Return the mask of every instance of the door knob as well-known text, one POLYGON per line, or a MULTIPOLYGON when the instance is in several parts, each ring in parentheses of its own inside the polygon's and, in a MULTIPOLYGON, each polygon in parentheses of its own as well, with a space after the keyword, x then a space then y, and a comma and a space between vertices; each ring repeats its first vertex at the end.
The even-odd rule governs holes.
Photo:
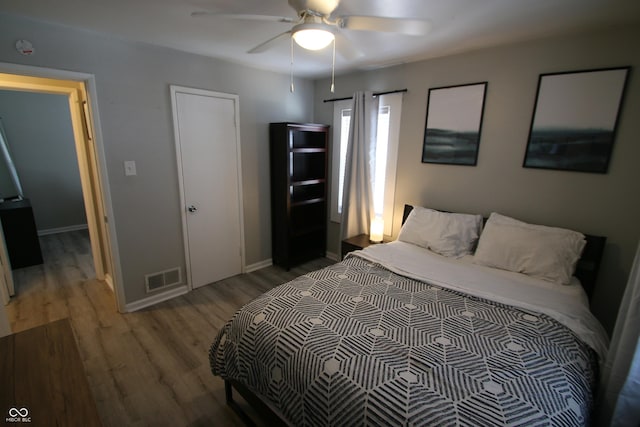
POLYGON ((192 213, 197 211, 197 209, 194 205, 190 205, 187 209, 188 209, 188 211, 192 213))

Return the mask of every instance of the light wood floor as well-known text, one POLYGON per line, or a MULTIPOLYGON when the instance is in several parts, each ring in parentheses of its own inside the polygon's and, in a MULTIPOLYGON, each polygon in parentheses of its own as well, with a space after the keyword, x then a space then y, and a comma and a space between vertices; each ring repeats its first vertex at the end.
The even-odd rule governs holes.
POLYGON ((185 295, 134 313, 120 314, 116 312, 113 294, 106 284, 95 279, 88 236, 85 230, 40 237, 45 264, 14 271, 16 292, 7 308, 13 333, 67 317, 71 321, 90 386, 104 426, 241 426, 243 422, 225 405, 223 381, 211 374, 208 361, 208 349, 217 332, 236 310, 253 298, 277 285, 304 273, 331 264, 329 259, 320 259, 303 265, 288 272, 276 267, 270 267, 251 273, 234 277, 200 288, 185 295))

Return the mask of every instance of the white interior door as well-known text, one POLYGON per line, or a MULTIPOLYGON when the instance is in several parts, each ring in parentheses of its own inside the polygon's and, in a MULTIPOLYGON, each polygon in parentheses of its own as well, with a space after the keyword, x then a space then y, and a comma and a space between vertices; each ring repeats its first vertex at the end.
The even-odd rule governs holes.
POLYGON ((188 276, 193 289, 243 272, 244 248, 239 137, 238 120, 238 96, 172 86, 171 90, 174 109, 174 120, 183 207, 183 218, 188 276))

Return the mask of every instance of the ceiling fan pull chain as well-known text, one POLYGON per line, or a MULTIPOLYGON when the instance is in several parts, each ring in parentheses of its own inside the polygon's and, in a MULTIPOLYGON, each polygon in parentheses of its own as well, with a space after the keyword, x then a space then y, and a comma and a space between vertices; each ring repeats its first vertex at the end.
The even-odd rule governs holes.
POLYGON ((336 41, 334 37, 333 41, 333 45, 332 64, 332 77, 330 90, 333 94, 335 90, 335 68, 336 48, 336 41))
POLYGON ((293 60, 294 48, 294 42, 293 37, 290 38, 291 44, 291 52, 290 57, 291 55, 290 74, 290 92, 294 94, 295 87, 294 89, 293 70, 293 64, 294 58, 293 60))

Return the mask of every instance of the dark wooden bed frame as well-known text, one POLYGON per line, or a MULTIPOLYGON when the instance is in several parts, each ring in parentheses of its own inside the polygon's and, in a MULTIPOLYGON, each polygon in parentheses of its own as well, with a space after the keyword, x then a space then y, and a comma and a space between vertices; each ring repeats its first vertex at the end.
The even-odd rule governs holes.
POLYGON ((234 380, 229 380, 225 379, 225 399, 228 406, 233 409, 236 413, 244 422, 248 426, 253 427, 257 425, 237 402, 233 399, 233 389, 235 389, 249 405, 253 408, 265 425, 279 427, 288 425, 277 413, 259 397, 246 387, 240 383, 234 380))
MULTIPOLYGON (((227 405, 233 409, 248 426, 255 426, 256 424, 238 403, 233 399, 233 389, 235 389, 254 410, 260 417, 266 425, 273 426, 286 426, 288 425, 272 408, 245 386, 234 380, 225 380, 225 397, 227 405)), ((585 235, 587 242, 576 268, 575 276, 580 280, 590 300, 594 289, 600 265, 606 242, 606 237, 589 235, 585 235)), ((405 205, 403 213, 402 224, 405 222, 409 214, 413 210, 413 205, 405 205)), ((484 218, 485 223, 488 218, 484 218)))

